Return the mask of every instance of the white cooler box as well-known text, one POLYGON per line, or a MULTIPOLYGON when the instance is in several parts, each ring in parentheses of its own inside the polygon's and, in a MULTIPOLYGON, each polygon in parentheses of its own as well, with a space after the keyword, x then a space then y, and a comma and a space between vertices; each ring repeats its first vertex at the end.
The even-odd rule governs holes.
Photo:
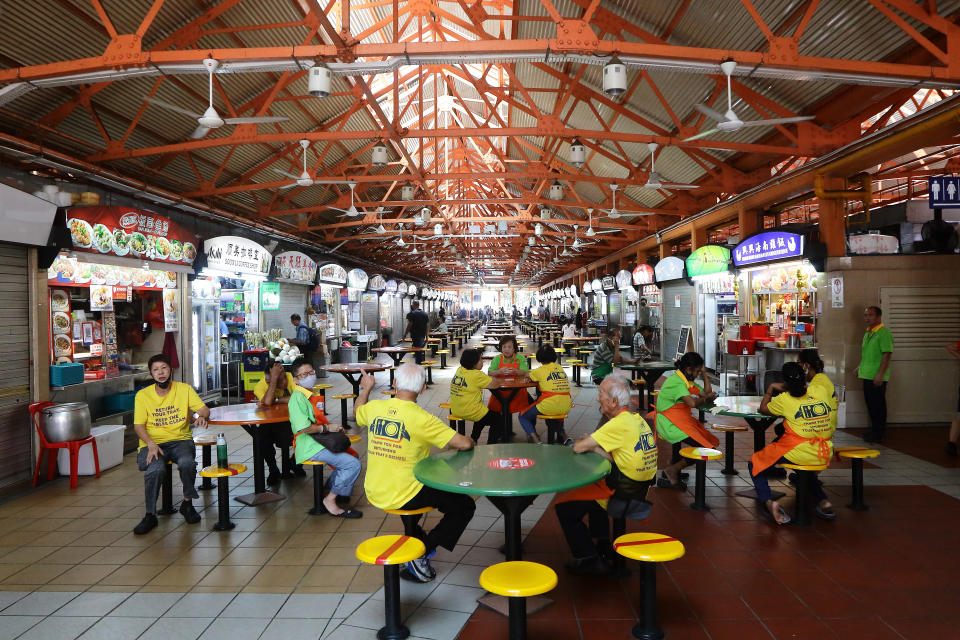
MULTIPOLYGON (((96 438, 100 471, 119 465, 122 461, 125 425, 105 425, 91 427, 91 434, 96 438)), ((78 458, 78 475, 95 475, 92 445, 84 445, 79 449, 78 458)), ((58 465, 60 475, 70 475, 70 469, 69 450, 60 448, 58 455, 58 465)))

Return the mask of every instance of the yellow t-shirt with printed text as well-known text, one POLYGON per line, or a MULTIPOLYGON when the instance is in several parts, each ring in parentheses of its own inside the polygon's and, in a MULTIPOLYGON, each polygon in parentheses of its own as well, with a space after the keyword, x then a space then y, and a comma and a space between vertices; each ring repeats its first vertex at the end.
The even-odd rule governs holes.
POLYGON ((541 392, 552 393, 564 393, 568 395, 549 397, 541 401, 536 405, 540 414, 567 414, 571 407, 571 399, 569 395, 570 387, 569 380, 562 367, 557 362, 552 362, 533 369, 529 374, 530 379, 538 383, 541 392))
POLYGON ((482 397, 483 390, 490 384, 492 378, 480 370, 474 369, 467 369, 461 366, 456 371, 451 381, 450 394, 451 413, 459 418, 470 421, 476 421, 482 419, 489 411, 488 407, 483 404, 482 397))
MULTIPOLYGON (((161 398, 156 392, 156 385, 151 385, 137 392, 135 397, 134 424, 144 424, 148 435, 157 444, 173 441, 191 439, 190 415, 205 406, 191 385, 172 381, 169 392, 161 398)), ((140 439, 138 448, 143 448, 147 444, 140 439)))
POLYGON ((367 402, 357 408, 356 417, 358 425, 368 427, 367 454, 367 468, 364 486, 367 499, 375 506, 381 509, 395 509, 401 507, 414 497, 424 485, 414 477, 413 469, 417 462, 429 455, 432 446, 445 447, 457 433, 441 420, 410 401, 392 398, 367 402))
POLYGON ((652 480, 656 475, 658 460, 656 438, 650 427, 640 415, 626 410, 607 422, 593 433, 592 437, 605 451, 611 455, 618 469, 627 477, 638 482, 652 480))
MULTIPOLYGON (((285 375, 285 385, 278 385, 276 391, 275 398, 288 397, 292 395, 297 386, 292 375, 288 371, 285 375)), ((258 400, 262 400, 269 388, 269 383, 265 377, 257 383, 254 389, 253 394, 258 400)))
POLYGON ((821 384, 811 384, 804 395, 798 398, 787 392, 780 393, 769 402, 768 409, 773 415, 783 416, 786 425, 801 438, 820 438, 828 440, 828 453, 826 459, 819 457, 819 447, 811 442, 805 441, 784 454, 793 464, 810 465, 829 463, 833 450, 832 438, 836 427, 836 420, 832 417, 835 413, 835 399, 829 395, 821 384))

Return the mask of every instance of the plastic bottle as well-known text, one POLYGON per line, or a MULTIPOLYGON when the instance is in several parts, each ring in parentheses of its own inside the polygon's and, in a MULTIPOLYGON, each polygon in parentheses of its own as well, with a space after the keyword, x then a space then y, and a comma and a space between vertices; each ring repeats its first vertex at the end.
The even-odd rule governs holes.
POLYGON ((221 468, 228 468, 227 447, 224 433, 219 433, 217 439, 217 465, 221 468))

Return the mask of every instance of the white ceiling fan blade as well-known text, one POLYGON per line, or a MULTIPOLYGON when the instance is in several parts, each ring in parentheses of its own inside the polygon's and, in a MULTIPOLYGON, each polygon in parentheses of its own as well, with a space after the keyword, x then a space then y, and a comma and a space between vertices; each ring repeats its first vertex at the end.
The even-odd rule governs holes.
POLYGON ((296 182, 284 185, 278 187, 278 190, 281 190, 293 188, 299 186, 297 182, 296 182))
POLYGON ((295 180, 300 178, 300 175, 294 174, 278 169, 274 168, 275 172, 295 180))
POLYGON ((158 99, 150 97, 145 97, 144 100, 158 106, 190 117, 194 119, 199 119, 202 115, 158 99))
POLYGON ((191 133, 190 138, 193 139, 199 139, 204 137, 211 129, 207 127, 200 125, 191 133))
POLYGON ((663 183, 659 188, 668 189, 676 189, 680 190, 691 189, 695 189, 699 188, 699 185, 687 184, 663 183))
POLYGON ((713 128, 690 137, 683 140, 684 142, 697 140, 711 136, 721 130, 713 128))
POLYGON ((289 119, 285 117, 237 117, 233 118, 223 118, 225 124, 248 124, 287 122, 289 119))
POLYGON ((610 230, 604 230, 596 231, 597 235, 598 234, 622 233, 623 230, 617 229, 614 229, 610 230))
POLYGON ((813 120, 816 116, 797 116, 799 117, 776 118, 759 120, 743 121, 743 126, 766 126, 780 124, 785 124, 813 120))
POLYGON ((705 115, 717 121, 722 121, 727 118, 721 113, 704 104, 695 104, 695 109, 699 111, 705 115))

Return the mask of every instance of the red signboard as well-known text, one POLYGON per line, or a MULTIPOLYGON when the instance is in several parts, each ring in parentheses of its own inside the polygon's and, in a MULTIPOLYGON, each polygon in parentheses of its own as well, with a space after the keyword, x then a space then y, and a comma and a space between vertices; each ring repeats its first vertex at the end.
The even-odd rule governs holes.
POLYGON ((632 271, 633 283, 636 286, 655 283, 655 278, 654 269, 648 265, 644 264, 640 264, 632 271))
POLYGON ((190 264, 196 259, 198 239, 194 235, 169 219, 149 211, 132 209, 125 207, 74 207, 67 210, 67 223, 75 250, 173 263, 190 264))

